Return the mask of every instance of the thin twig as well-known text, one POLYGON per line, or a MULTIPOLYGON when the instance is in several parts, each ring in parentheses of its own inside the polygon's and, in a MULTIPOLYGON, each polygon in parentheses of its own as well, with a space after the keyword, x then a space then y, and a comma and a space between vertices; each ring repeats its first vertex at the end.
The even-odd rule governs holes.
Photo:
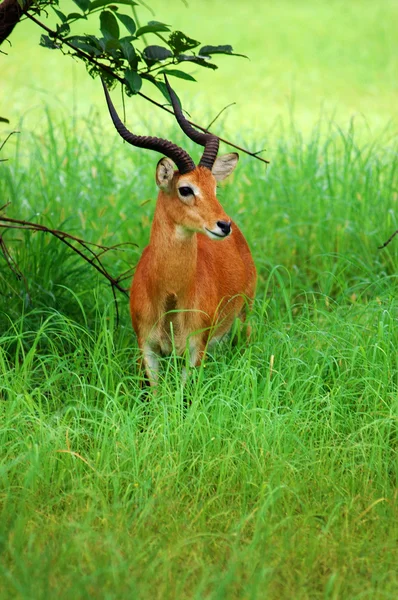
MULTIPOLYGON (((52 38, 58 40, 72 49, 78 54, 100 69, 106 72, 119 82, 124 85, 126 84, 126 80, 115 73, 109 66, 99 62, 90 55, 75 46, 71 43, 59 36, 58 36, 56 32, 48 27, 43 23, 30 14, 26 13, 27 17, 49 33, 52 38)), ((270 161, 259 156, 258 153, 254 153, 224 138, 217 136, 220 141, 268 165, 270 161)), ((141 92, 137 92, 138 95, 154 105, 170 114, 174 115, 173 111, 164 106, 141 92)), ((205 133, 211 133, 207 129, 192 121, 189 121, 191 125, 205 133)))
POLYGON ((6 261, 9 268, 20 282, 22 279, 25 289, 26 295, 29 296, 29 288, 27 280, 23 273, 16 262, 11 255, 6 244, 2 235, 0 233, 0 248, 6 261))
POLYGON ((118 276, 117 280, 119 283, 127 279, 130 279, 132 275, 135 270, 137 265, 133 266, 135 267, 132 267, 120 275, 118 276))
POLYGON ((398 228, 389 238, 384 244, 378 247, 379 250, 385 248, 393 239, 398 233, 398 228))
POLYGON ((236 105, 236 102, 233 102, 229 104, 222 108, 214 118, 207 127, 207 130, 211 129, 210 128, 216 121, 225 110, 234 105, 236 105))
MULTIPOLYGON (((49 233, 61 241, 97 270, 103 276, 108 280, 112 288, 114 294, 114 287, 125 295, 128 295, 127 290, 120 285, 119 279, 111 276, 105 268, 100 260, 100 256, 112 248, 110 248, 93 242, 89 242, 60 230, 54 229, 32 222, 0 216, 0 228, 9 229, 17 229, 35 231, 40 231, 45 233, 49 233), (92 255, 89 257, 71 242, 79 244, 92 255), (97 248, 101 251, 97 254, 90 246, 97 248)), ((5 245, 0 244, 0 248, 10 266, 9 252, 5 245)), ((112 249, 116 249, 123 244, 117 244, 112 249)), ((12 261, 14 266, 15 273, 15 261, 12 261)))
POLYGON ((132 242, 123 242, 107 247, 105 247, 99 252, 98 252, 96 256, 99 257, 111 250, 116 250, 123 246, 131 246, 138 247, 138 245, 132 242))
POLYGON ((0 152, 8 140, 13 134, 17 134, 21 132, 17 131, 13 131, 8 134, 8 135, 5 139, 0 146, 0 152))
POLYGON ((0 248, 9 267, 14 274, 19 280, 23 278, 23 275, 18 266, 12 257, 8 249, 2 236, 0 234, 0 248))

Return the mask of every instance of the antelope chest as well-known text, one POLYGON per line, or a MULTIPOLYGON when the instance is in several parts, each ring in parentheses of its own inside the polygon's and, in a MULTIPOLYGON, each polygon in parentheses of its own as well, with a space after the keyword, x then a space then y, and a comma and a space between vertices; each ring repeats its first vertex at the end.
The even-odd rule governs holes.
POLYGON ((153 340, 158 347, 162 355, 169 355, 172 351, 174 347, 178 354, 182 354, 185 350, 189 332, 187 328, 186 317, 187 313, 182 306, 179 305, 178 298, 175 293, 170 293, 166 295, 163 305, 163 311, 154 329, 155 339, 153 340))

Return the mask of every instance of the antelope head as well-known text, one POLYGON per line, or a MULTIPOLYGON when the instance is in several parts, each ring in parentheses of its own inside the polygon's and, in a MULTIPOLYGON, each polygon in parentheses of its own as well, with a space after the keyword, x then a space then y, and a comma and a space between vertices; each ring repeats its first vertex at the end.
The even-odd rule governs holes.
POLYGON ((159 200, 167 202, 167 214, 174 222, 182 235, 189 235, 193 233, 203 233, 213 240, 222 240, 232 233, 231 222, 217 199, 217 182, 226 178, 234 169, 238 161, 238 154, 231 153, 218 157, 219 139, 214 134, 200 132, 193 128, 184 116, 176 96, 165 75, 166 83, 176 119, 181 128, 190 139, 204 147, 203 154, 197 166, 187 152, 175 144, 165 139, 149 136, 139 136, 128 131, 117 114, 104 82, 103 83, 107 103, 111 117, 116 129, 123 139, 134 146, 154 150, 166 156, 158 162, 156 170, 156 182, 160 190, 159 200))

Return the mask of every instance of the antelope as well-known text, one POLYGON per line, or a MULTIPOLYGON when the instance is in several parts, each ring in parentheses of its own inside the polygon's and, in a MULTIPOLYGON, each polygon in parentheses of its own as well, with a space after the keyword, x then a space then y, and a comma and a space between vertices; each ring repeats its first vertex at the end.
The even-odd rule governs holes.
POLYGON ((179 356, 188 350, 190 367, 200 365, 210 343, 220 339, 229 332, 236 317, 244 323, 247 305, 251 305, 254 298, 256 282, 256 269, 247 242, 237 226, 226 213, 217 199, 217 183, 232 173, 238 161, 238 154, 231 153, 218 157, 219 140, 217 136, 195 130, 184 116, 177 97, 165 77, 175 117, 180 127, 191 140, 204 147, 203 154, 197 167, 187 151, 168 140, 149 136, 140 136, 130 132, 119 118, 104 82, 103 83, 108 108, 115 127, 122 138, 134 146, 153 150, 163 154, 156 167, 156 182, 159 189, 150 235, 149 245, 145 248, 137 265, 130 290, 130 312, 147 377, 151 386, 156 386, 159 372, 159 357, 169 355, 174 347, 179 356))

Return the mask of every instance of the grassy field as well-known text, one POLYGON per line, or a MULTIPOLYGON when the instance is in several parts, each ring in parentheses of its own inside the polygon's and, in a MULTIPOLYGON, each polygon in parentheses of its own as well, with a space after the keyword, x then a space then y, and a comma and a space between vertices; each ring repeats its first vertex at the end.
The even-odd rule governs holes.
MULTIPOLYGON (((258 294, 252 319, 254 334, 250 344, 233 349, 225 342, 194 375, 185 390, 193 405, 186 410, 176 360, 165 360, 159 395, 146 404, 135 367, 137 352, 124 298, 120 296, 120 324, 116 326, 113 300, 107 285, 56 240, 40 234, 9 232, 5 236, 29 285, 29 293, 1 261, 1 442, 0 597, 5 598, 320 598, 396 598, 397 589, 397 431, 398 363, 396 242, 381 250, 376 249, 396 227, 398 149, 386 137, 358 147, 354 130, 343 132, 330 125, 323 136, 317 128, 306 145, 295 130, 280 134, 272 165, 266 173, 262 165, 244 158, 233 180, 220 192, 224 204, 241 225, 252 247, 259 274, 258 294)), ((41 137, 30 137, 28 161, 23 147, 2 168, 1 197, 13 201, 7 213, 36 219, 93 240, 112 244, 130 239, 139 245, 108 257, 108 267, 114 275, 135 262, 146 240, 155 196, 153 177, 156 156, 125 149, 118 141, 104 151, 99 128, 80 136, 68 128, 53 130, 51 123, 41 137)))
MULTIPOLYGON (((270 167, 243 155, 235 173, 220 191, 220 200, 248 238, 259 273, 250 344, 219 344, 183 390, 177 358, 164 359, 158 394, 147 402, 136 367, 138 352, 124 295, 117 295, 119 321, 110 288, 95 270, 49 234, 0 230, 25 279, 18 279, 0 256, 0 598, 25 600, 106 598, 225 600, 395 600, 398 594, 397 427, 398 405, 398 237, 382 250, 377 249, 398 227, 398 149, 392 100, 397 81, 390 77, 394 65, 394 2, 312 2, 299 9, 294 2, 272 3, 262 8, 270 42, 270 79, 258 85, 281 86, 296 72, 313 85, 302 86, 293 118, 287 111, 268 123, 260 109, 261 91, 250 93, 250 110, 257 121, 234 130, 237 142, 268 150, 270 167), (341 80, 337 121, 319 115, 319 102, 327 97, 340 70, 332 39, 341 39, 349 56, 341 80), (316 54, 307 31, 323 29, 325 42, 316 54), (340 8, 340 26, 332 37, 325 17, 340 8), (281 19, 288 14, 290 49, 282 41, 281 19), (282 68, 296 48, 297 64, 287 75, 282 68), (361 96, 364 119, 348 119, 361 96), (325 64, 324 79, 311 79, 325 64)), ((1 151, 0 206, 10 201, 6 216, 36 221, 109 246, 128 241, 138 244, 109 252, 104 261, 114 277, 135 264, 147 242, 156 196, 154 173, 158 155, 125 147, 102 116, 87 109, 93 97, 88 83, 84 111, 70 114, 73 85, 66 96, 56 68, 50 109, 33 107, 47 94, 18 96, 25 101, 22 129, 1 151)), ((173 127, 152 114, 151 133, 169 136, 197 157, 198 151, 173 127)), ((21 114, 12 91, 27 65, 14 77, 7 73, 1 115, 21 114)), ((199 16, 195 26, 218 37, 223 11, 216 0, 211 21, 199 16)), ((225 40, 250 55, 248 32, 243 26, 235 40, 225 40)), ((229 20, 249 10, 238 1, 228 17, 231 35, 238 31, 229 20)), ((182 20, 184 4, 172 4, 169 15, 182 20)), ((279 105, 278 97, 267 97, 264 114, 279 105)), ((210 80, 223 88, 224 66, 210 80)), ((194 99, 195 110, 208 117, 212 111, 194 99)))

